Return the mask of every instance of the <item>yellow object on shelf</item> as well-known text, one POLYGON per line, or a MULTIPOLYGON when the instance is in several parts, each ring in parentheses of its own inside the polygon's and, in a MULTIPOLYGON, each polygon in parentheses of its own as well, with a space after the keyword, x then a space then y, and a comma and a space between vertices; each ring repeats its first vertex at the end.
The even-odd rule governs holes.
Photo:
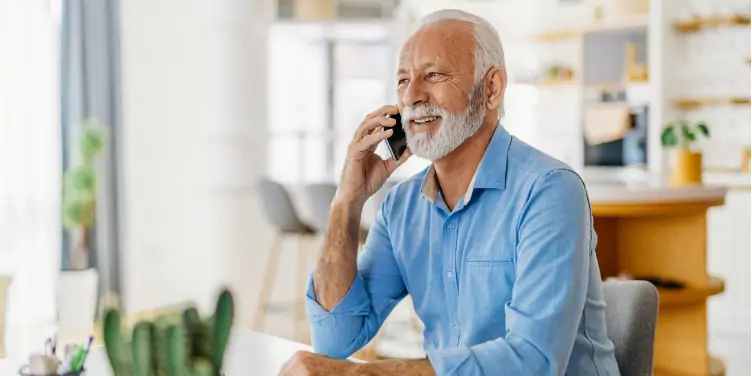
POLYGON ((698 184, 702 182, 702 153, 686 149, 676 149, 674 155, 675 159, 671 171, 671 184, 677 186, 698 184))
POLYGON ((749 173, 750 171, 750 163, 752 158, 751 147, 747 147, 742 150, 742 156, 741 171, 749 173))
POLYGON ((696 18, 691 20, 675 22, 674 26, 678 32, 695 32, 704 28, 710 28, 730 26, 741 26, 750 25, 750 19, 749 15, 735 15, 733 16, 719 16, 700 18, 696 18))

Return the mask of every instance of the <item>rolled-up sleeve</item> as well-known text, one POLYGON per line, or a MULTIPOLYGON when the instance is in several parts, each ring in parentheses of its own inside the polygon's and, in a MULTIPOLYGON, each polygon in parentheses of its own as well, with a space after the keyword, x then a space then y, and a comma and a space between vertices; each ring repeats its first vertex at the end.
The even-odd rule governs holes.
POLYGON ((310 321, 312 345, 315 352, 337 358, 349 357, 371 341, 391 311, 407 295, 404 282, 397 266, 387 229, 386 199, 382 205, 368 234, 363 253, 359 257, 357 263, 357 274, 349 290, 339 303, 329 312, 316 301, 313 278, 309 279, 306 295, 307 313, 310 321))
POLYGON ((516 274, 512 299, 505 307, 506 323, 506 336, 472 346, 427 350, 428 358, 438 375, 546 375, 555 376, 564 375, 575 341, 586 299, 590 258, 595 256, 591 253, 592 221, 589 201, 582 180, 573 171, 556 170, 538 178, 533 185, 525 206, 521 213, 517 229, 516 274))

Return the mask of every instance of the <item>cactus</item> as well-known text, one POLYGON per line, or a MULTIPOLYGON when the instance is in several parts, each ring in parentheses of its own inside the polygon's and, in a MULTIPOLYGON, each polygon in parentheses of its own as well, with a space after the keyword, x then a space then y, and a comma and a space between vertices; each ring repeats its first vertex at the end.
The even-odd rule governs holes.
POLYGON ((129 339, 124 335, 120 311, 116 308, 109 308, 105 314, 104 331, 104 341, 107 354, 114 376, 220 376, 234 318, 234 304, 233 297, 229 290, 224 289, 219 294, 214 312, 210 317, 202 318, 195 307, 190 306, 162 314, 152 321, 140 320, 133 328, 129 339))

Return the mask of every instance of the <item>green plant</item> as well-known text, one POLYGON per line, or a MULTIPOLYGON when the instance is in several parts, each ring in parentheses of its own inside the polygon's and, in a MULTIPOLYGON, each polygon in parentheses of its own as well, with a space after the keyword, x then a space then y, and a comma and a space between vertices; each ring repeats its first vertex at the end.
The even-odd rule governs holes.
POLYGON ((699 121, 694 123, 690 123, 685 120, 679 120, 667 124, 661 135, 661 142, 663 147, 670 148, 678 147, 684 149, 688 149, 693 143, 697 141, 700 135, 707 137, 710 137, 709 130, 705 122, 699 121))
POLYGON ((94 225, 96 208, 96 193, 97 183, 96 162, 98 157, 102 154, 104 146, 104 138, 103 127, 92 120, 86 120, 84 124, 77 146, 77 151, 75 155, 75 164, 64 172, 63 182, 62 223, 66 230, 74 232, 74 236, 77 236, 75 249, 71 260, 72 268, 81 269, 85 267, 86 254, 89 247, 89 235, 94 225))
POLYGON ((206 318, 201 318, 196 308, 190 305, 182 309, 162 314, 152 321, 142 320, 134 325, 129 339, 123 335, 123 327, 121 314, 119 308, 108 308, 105 315, 103 332, 105 348, 114 376, 220 376, 234 318, 234 300, 230 291, 224 288, 218 296, 214 313, 206 318))

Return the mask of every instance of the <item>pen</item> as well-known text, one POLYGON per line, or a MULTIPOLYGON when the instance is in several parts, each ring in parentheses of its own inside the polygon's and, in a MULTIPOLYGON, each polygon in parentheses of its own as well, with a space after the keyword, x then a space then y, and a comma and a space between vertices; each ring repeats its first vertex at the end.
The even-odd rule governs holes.
POLYGON ((84 365, 89 353, 91 346, 95 337, 91 336, 90 335, 88 343, 85 350, 81 364, 81 368, 84 365))

